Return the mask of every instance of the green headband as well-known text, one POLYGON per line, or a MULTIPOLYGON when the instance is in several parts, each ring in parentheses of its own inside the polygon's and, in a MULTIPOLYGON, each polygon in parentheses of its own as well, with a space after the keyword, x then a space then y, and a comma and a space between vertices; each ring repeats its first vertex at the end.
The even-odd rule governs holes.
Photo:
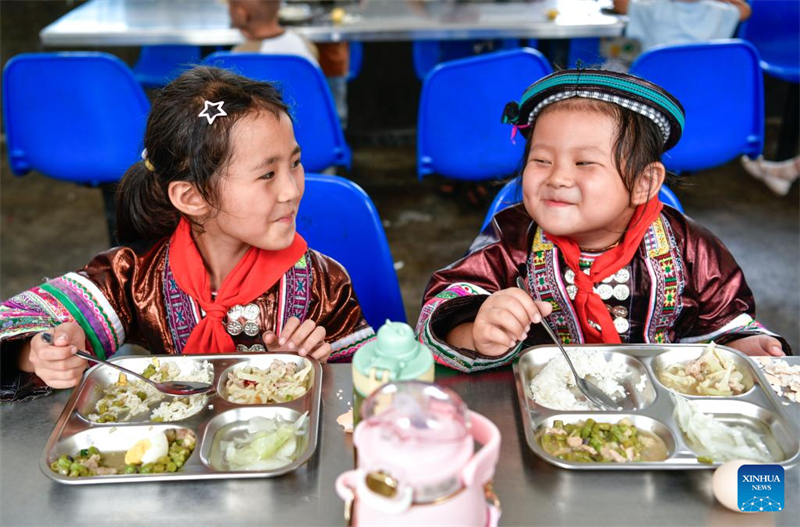
MULTIPOLYGON (((531 125, 542 109, 550 104, 573 97, 589 98, 617 105, 648 117, 658 126, 663 138, 664 150, 672 148, 679 141, 685 122, 685 113, 679 101, 660 86, 633 75, 603 70, 590 70, 582 69, 556 72, 541 79, 526 89, 519 103, 513 101, 507 104, 504 110, 502 121, 522 128, 526 125, 531 125)), ((527 137, 528 132, 522 130, 527 137)))

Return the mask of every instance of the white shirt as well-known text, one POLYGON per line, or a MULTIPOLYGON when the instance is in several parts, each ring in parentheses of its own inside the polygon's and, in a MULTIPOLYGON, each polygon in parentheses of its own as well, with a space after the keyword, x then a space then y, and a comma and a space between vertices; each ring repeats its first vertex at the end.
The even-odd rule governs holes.
POLYGON ((305 58, 312 62, 315 66, 319 67, 318 61, 311 51, 307 42, 299 35, 287 28, 282 35, 275 37, 263 40, 259 52, 267 54, 296 55, 305 58))
POLYGON ((714 0, 680 1, 664 0, 631 0, 628 9, 629 21, 626 30, 626 37, 640 41, 643 51, 662 45, 673 45, 707 41, 717 39, 731 38, 739 22, 740 12, 734 5, 714 0))

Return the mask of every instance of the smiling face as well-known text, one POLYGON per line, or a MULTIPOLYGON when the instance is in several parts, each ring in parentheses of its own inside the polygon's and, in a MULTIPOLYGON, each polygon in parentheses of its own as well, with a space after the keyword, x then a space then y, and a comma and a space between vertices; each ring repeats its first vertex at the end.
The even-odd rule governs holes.
POLYGON ((213 238, 213 245, 226 247, 232 255, 249 246, 267 250, 280 250, 289 246, 295 237, 297 212, 304 190, 304 170, 300 160, 300 148, 295 139, 292 123, 288 116, 281 112, 279 118, 269 112, 262 111, 242 118, 234 126, 231 132, 231 143, 232 155, 223 175, 219 179, 217 210, 202 222, 205 237, 213 238))
POLYGON ((614 117, 593 109, 554 105, 536 119, 531 139, 531 147, 523 174, 523 199, 527 212, 547 233, 569 237, 585 248, 601 248, 612 244, 619 240, 635 210, 613 157, 617 128, 614 117))

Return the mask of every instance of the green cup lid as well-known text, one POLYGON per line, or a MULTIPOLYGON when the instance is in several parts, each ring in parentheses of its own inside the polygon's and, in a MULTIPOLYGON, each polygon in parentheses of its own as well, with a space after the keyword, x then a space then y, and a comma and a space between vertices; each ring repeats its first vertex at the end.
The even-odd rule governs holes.
POLYGON ((433 355, 428 348, 416 340, 413 329, 407 324, 400 322, 392 322, 388 320, 378 331, 376 339, 366 344, 355 353, 353 360, 354 367, 364 376, 369 377, 371 370, 376 370, 376 377, 382 377, 381 371, 388 371, 390 381, 400 381, 417 379, 430 370, 434 362, 433 355))

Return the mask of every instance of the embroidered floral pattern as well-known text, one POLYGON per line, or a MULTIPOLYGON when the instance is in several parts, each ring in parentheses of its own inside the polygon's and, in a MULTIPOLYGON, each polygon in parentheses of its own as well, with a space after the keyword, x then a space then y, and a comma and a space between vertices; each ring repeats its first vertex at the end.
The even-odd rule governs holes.
POLYGON ((174 277, 169 264, 169 249, 165 253, 165 261, 163 283, 163 291, 168 325, 176 354, 182 354, 184 348, 193 329, 199 322, 198 318, 197 307, 192 299, 184 291, 180 289, 174 277))
POLYGON ((682 298, 685 285, 685 279, 681 255, 671 228, 662 214, 653 224, 644 237, 642 249, 646 255, 645 264, 651 279, 651 294, 644 334, 645 341, 651 343, 664 343, 669 342, 668 332, 674 325, 682 310, 682 298))
POLYGON ((432 350, 436 361, 441 364, 462 371, 478 371, 492 368, 508 362, 514 358, 522 348, 522 342, 511 353, 497 358, 491 358, 480 356, 473 358, 465 356, 434 335, 431 330, 430 325, 436 310, 441 304, 448 300, 460 297, 476 295, 489 295, 489 292, 478 286, 464 282, 459 282, 451 285, 434 297, 424 305, 416 329, 417 339, 432 350))
POLYGON ((336 341, 331 344, 332 352, 328 360, 331 361, 340 361, 351 356, 364 345, 376 338, 374 330, 370 327, 366 327, 336 341))
POLYGON ((282 280, 286 280, 283 288, 286 293, 284 296, 285 305, 283 311, 283 317, 281 327, 292 317, 297 317, 301 322, 305 320, 308 312, 311 297, 310 293, 312 278, 311 268, 308 264, 309 253, 306 253, 286 274, 282 280))
POLYGON ((583 341, 582 331, 577 323, 577 317, 573 309, 566 290, 566 286, 563 281, 558 256, 558 250, 553 243, 549 241, 541 228, 537 228, 527 264, 528 270, 528 288, 536 300, 548 302, 553 307, 553 311, 546 319, 564 344, 569 344, 583 341))

